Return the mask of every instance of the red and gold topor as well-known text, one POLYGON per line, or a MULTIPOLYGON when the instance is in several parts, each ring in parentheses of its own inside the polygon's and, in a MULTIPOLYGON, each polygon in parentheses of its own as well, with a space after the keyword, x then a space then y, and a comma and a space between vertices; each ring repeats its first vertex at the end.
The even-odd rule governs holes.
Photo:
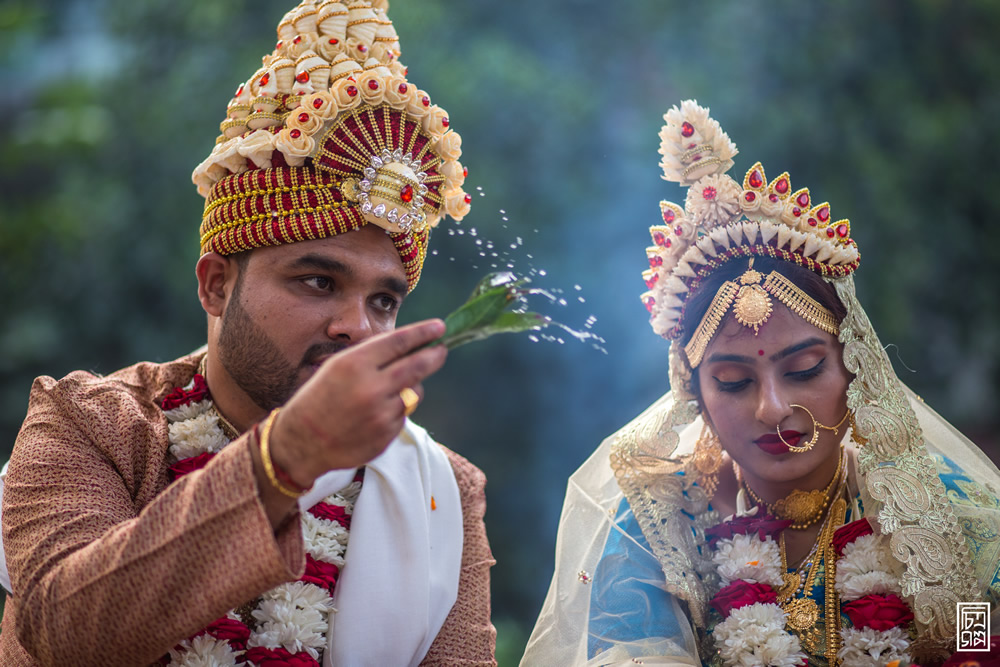
MULTIPOLYGON (((224 177, 212 188, 207 198, 200 234, 201 254, 212 252, 229 255, 256 248, 280 245, 298 241, 322 239, 357 229, 368 224, 354 203, 345 200, 340 188, 342 177, 308 165, 301 167, 277 167, 251 170, 224 177)), ((390 234, 404 267, 409 289, 413 289, 419 278, 427 246, 428 230, 390 234)))

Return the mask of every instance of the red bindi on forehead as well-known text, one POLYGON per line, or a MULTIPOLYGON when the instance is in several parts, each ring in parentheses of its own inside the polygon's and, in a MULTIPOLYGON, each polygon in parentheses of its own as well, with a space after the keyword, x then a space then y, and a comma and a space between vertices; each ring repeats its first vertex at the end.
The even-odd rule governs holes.
POLYGON ((763 349, 759 349, 758 351, 758 355, 760 356, 764 356, 765 353, 763 349))

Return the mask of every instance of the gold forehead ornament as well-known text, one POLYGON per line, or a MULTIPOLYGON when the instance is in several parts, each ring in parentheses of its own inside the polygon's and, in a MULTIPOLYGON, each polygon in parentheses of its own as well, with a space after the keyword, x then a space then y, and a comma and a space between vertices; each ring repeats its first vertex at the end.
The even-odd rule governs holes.
POLYGON ((839 328, 834 314, 807 294, 782 274, 772 270, 766 277, 753 268, 754 258, 750 258, 748 268, 739 278, 739 284, 727 280, 721 286, 690 340, 684 348, 692 369, 700 365, 708 345, 731 307, 735 318, 740 324, 753 329, 755 336, 773 313, 771 295, 775 297, 795 314, 822 330, 834 335, 839 335, 839 328))

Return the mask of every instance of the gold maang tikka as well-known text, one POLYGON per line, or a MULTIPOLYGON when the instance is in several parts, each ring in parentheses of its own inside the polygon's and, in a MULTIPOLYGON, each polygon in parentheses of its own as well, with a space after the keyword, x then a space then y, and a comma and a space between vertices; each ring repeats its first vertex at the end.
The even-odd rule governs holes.
POLYGON ((797 315, 822 330, 834 335, 839 335, 839 327, 833 313, 807 294, 782 274, 772 270, 766 277, 753 268, 754 259, 750 258, 747 270, 739 277, 739 284, 730 280, 723 283, 685 348, 689 363, 692 369, 700 365, 708 345, 731 308, 738 322, 753 329, 755 336, 773 313, 771 296, 775 297, 797 315))

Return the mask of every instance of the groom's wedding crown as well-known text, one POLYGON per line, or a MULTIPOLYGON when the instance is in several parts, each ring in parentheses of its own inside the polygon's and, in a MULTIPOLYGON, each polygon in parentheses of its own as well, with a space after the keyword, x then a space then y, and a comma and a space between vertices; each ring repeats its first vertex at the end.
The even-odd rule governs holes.
POLYGON ((684 207, 665 201, 660 203, 662 222, 649 228, 654 245, 646 249, 650 268, 643 273, 648 291, 641 296, 650 313, 652 329, 669 340, 681 337, 680 321, 688 298, 704 277, 729 260, 740 257, 769 256, 797 264, 828 278, 846 277, 856 269, 860 259, 857 245, 850 237, 849 220, 833 220, 829 203, 814 204, 808 189, 793 190, 787 171, 769 182, 759 161, 748 170, 741 184, 728 175, 738 149, 715 120, 709 117, 709 110, 688 99, 665 114, 660 136, 661 165, 665 180, 678 182, 689 189, 684 207))
POLYGON ((192 180, 206 199, 200 238, 202 253, 215 252, 226 255, 260 247, 328 237, 374 223, 390 234, 403 263, 410 289, 417 283, 426 253, 430 230, 446 214, 459 221, 468 212, 472 198, 461 189, 467 172, 459 162, 462 139, 452 128, 448 114, 407 78, 407 68, 399 62, 400 48, 397 33, 387 15, 387 0, 332 2, 328 0, 305 0, 278 23, 276 46, 253 75, 238 87, 227 107, 213 151, 194 171, 192 180))

